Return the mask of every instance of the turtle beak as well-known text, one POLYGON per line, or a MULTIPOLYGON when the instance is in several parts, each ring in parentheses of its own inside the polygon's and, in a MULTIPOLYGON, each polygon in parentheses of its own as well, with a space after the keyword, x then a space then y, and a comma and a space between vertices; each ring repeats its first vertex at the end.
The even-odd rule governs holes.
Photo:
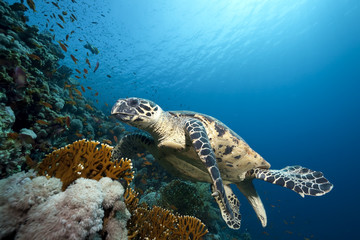
POLYGON ((124 100, 123 99, 119 99, 113 106, 111 111, 111 115, 115 115, 121 113, 123 108, 122 106, 125 104, 123 104, 124 100))
POLYGON ((138 114, 137 113, 136 110, 132 107, 130 107, 125 99, 119 99, 114 105, 112 108, 111 113, 111 115, 113 115, 117 118, 122 121, 127 121, 131 120, 131 117, 138 114))

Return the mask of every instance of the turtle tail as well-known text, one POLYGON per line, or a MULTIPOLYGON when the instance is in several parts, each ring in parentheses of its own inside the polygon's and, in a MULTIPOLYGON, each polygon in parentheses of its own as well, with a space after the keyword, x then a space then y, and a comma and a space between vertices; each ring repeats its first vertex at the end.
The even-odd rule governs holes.
POLYGON ((303 197, 306 195, 315 196, 320 196, 325 194, 331 191, 334 186, 324 177, 322 172, 313 170, 300 166, 288 166, 284 168, 279 170, 264 169, 256 168, 248 172, 248 176, 263 180, 268 182, 282 186, 292 190, 299 194, 303 197))

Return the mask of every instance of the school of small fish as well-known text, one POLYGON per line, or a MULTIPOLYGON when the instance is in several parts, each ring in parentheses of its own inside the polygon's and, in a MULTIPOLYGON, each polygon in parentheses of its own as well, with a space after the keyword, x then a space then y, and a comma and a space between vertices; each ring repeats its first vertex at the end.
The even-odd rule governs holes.
MULTIPOLYGON (((56 27, 67 30, 67 23, 77 21, 77 18, 75 14, 75 10, 73 8, 67 9, 63 9, 60 1, 45 1, 46 4, 49 4, 50 9, 53 8, 55 12, 48 11, 44 11, 40 12, 46 17, 46 22, 45 26, 51 32, 56 33, 56 27)), ((71 59, 76 66, 81 59, 77 58, 71 51, 71 47, 66 44, 75 32, 75 30, 71 30, 66 36, 56 41, 60 47, 71 59)), ((77 79, 88 79, 89 70, 93 68, 89 59, 90 55, 88 51, 86 53, 85 62, 88 66, 88 68, 84 68, 82 72, 76 68, 73 69, 79 74, 73 76, 77 79)), ((30 9, 37 13, 35 4, 33 0, 25 0, 30 9)), ((34 54, 27 54, 29 58, 34 60, 41 61, 40 57, 34 54)), ((90 47, 87 49, 94 49, 97 51, 90 51, 93 55, 94 53, 98 54, 99 50, 95 47, 88 43, 90 47)), ((99 61, 96 61, 95 66, 93 70, 93 75, 97 71, 100 65, 99 61)), ((76 86, 70 86, 75 91, 81 96, 81 92, 78 90, 76 91, 76 86)), ((92 96, 96 97, 100 94, 98 92, 91 94, 92 96)), ((52 39, 54 40, 60 36, 53 34, 52 39)), ((81 90, 85 93, 86 91, 85 86, 81 86, 81 90)), ((86 88, 91 91, 92 89, 89 85, 86 88)), ((48 75, 55 73, 57 69, 54 69, 52 73, 48 75)), ((72 3, 76 3, 76 0, 72 0, 72 3)), ((74 49, 74 53, 78 51, 78 49, 74 49)), ((105 75, 109 78, 111 78, 109 74, 105 75)), ((79 38, 78 40, 82 42, 83 40, 79 38)), ((38 46, 36 47, 40 48, 43 46, 38 46)), ((96 100, 97 104, 98 102, 97 98, 96 100)))

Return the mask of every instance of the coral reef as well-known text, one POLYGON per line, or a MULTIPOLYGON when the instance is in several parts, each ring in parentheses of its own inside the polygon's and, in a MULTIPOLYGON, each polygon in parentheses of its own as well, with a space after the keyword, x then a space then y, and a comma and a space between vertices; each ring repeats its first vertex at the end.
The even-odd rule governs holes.
POLYGON ((130 216, 125 206, 123 196, 124 190, 121 184, 108 178, 103 178, 99 181, 81 178, 77 180, 62 193, 61 188, 62 182, 56 178, 36 177, 34 172, 25 173, 21 172, 0 181, 0 191, 3 193, 0 196, 0 238, 33 239, 80 239, 91 238, 106 236, 106 239, 126 239, 127 235, 126 223, 130 216), (103 215, 107 215, 105 219, 103 215))
POLYGON ((109 117, 105 116, 103 112, 95 108, 93 102, 85 98, 81 92, 81 86, 78 81, 72 78, 73 70, 66 66, 59 66, 59 59, 65 57, 60 46, 53 41, 54 35, 49 32, 40 33, 37 26, 30 26, 26 24, 27 18, 24 13, 28 8, 19 2, 9 6, 6 2, 0 1, 0 105, 1 114, 0 126, 1 130, 0 143, 0 179, 26 168, 26 159, 42 159, 47 152, 54 147, 59 148, 71 142, 84 138, 102 140, 108 139, 108 144, 113 144, 114 139, 120 139, 125 129, 109 117), (22 129, 30 130, 38 137, 30 139, 21 134, 22 129))
POLYGON ((63 183, 63 189, 65 189, 75 180, 82 177, 92 179, 98 180, 103 177, 107 176, 113 179, 118 179, 123 178, 128 184, 132 181, 133 177, 132 165, 130 159, 122 159, 110 162, 112 147, 106 144, 101 144, 100 142, 83 140, 80 140, 54 151, 46 156, 37 168, 39 175, 50 176, 60 178, 63 183))
POLYGON ((197 218, 189 216, 182 216, 173 214, 169 210, 156 206, 151 209, 144 204, 143 206, 138 206, 138 193, 134 192, 132 189, 128 188, 125 193, 125 202, 131 213, 131 217, 128 223, 129 239, 201 239, 208 231, 203 223, 197 218))
MULTIPOLYGON (((33 239, 127 239, 127 235, 133 239, 201 239, 217 239, 215 234, 206 234, 205 223, 212 233, 220 233, 221 225, 214 222, 221 214, 212 206, 213 202, 206 184, 200 185, 187 182, 170 182, 174 179, 160 167, 149 154, 139 152, 136 161, 132 162, 128 159, 110 160, 112 147, 125 133, 124 126, 105 114, 94 106, 95 99, 90 100, 86 98, 84 88, 68 66, 59 64, 59 60, 65 57, 52 32, 47 31, 40 33, 38 26, 28 26, 25 13, 28 9, 23 3, 16 3, 11 6, 0 0, 0 180, 0 238, 33 239), (136 192, 128 187, 125 194, 123 186, 130 185, 142 194, 141 202, 136 192), (134 174, 131 162, 136 166, 137 172, 135 180, 131 182, 134 174), (202 220, 193 217, 177 215, 178 213, 194 215, 202 220), (84 138, 98 140, 99 142, 85 140, 77 141, 84 138), (34 167, 37 171, 22 172, 34 167), (171 187, 179 190, 178 195, 171 187), (70 141, 75 143, 66 146, 70 141), (145 203, 153 207, 149 208, 145 203)), ((220 235, 224 240, 227 235, 220 235)))

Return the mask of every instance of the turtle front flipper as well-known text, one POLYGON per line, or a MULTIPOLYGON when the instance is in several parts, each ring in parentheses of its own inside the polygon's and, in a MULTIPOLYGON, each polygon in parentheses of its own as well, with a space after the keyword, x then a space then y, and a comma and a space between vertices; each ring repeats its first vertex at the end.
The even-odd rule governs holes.
POLYGON ((332 190, 333 186, 323 175, 323 173, 319 171, 315 171, 301 166, 288 166, 284 168, 279 170, 262 169, 258 168, 249 171, 249 175, 258 179, 285 187, 294 191, 304 197, 305 195, 318 196, 324 195, 332 190))
POLYGON ((214 191, 214 186, 212 185, 213 196, 218 205, 221 212, 223 218, 226 223, 230 228, 235 229, 235 230, 240 229, 241 223, 241 216, 239 212, 240 203, 238 199, 234 193, 233 194, 232 190, 229 185, 224 185, 226 196, 229 201, 231 207, 233 211, 234 217, 232 218, 229 217, 229 214, 227 214, 225 206, 224 206, 222 201, 216 191, 214 191))
POLYGON ((223 220, 231 219, 235 221, 235 215, 228 201, 219 169, 217 165, 216 158, 212 148, 209 141, 208 136, 202 122, 196 119, 188 119, 185 125, 187 133, 191 140, 193 145, 196 152, 208 171, 212 181, 213 185, 213 197, 217 196, 221 201, 221 205, 224 206, 224 213, 227 217, 223 220))
POLYGON ((112 159, 119 159, 123 157, 132 158, 135 154, 145 150, 150 151, 151 154, 153 154, 151 150, 156 147, 154 143, 154 141, 152 137, 145 133, 139 132, 134 132, 136 133, 131 133, 124 136, 114 148, 112 154, 112 159))

